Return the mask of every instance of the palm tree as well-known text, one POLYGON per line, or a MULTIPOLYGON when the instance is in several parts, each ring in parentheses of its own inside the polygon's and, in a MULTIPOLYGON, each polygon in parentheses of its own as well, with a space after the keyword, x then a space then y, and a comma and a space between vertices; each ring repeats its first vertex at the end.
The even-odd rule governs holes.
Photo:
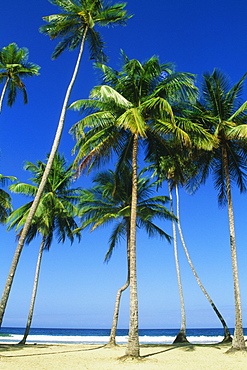
MULTIPOLYGON (((96 175, 93 181, 96 185, 92 188, 87 190, 83 189, 81 192, 81 199, 78 205, 82 226, 78 229, 83 229, 90 226, 92 231, 98 227, 110 223, 114 223, 114 227, 109 240, 109 249, 104 260, 108 262, 115 247, 122 237, 126 239, 127 245, 127 262, 128 270, 126 282, 117 292, 110 336, 108 345, 116 345, 116 332, 118 320, 121 296, 123 291, 127 289, 129 285, 129 254, 130 220, 131 199, 132 191, 132 180, 131 171, 128 166, 124 166, 120 173, 115 173, 109 170, 96 175)), ((152 196, 156 183, 151 183, 149 179, 141 176, 144 172, 142 170, 137 179, 137 226, 139 229, 144 228, 149 236, 158 235, 165 238, 170 242, 170 237, 161 229, 153 223, 153 219, 172 219, 173 215, 166 209, 165 205, 169 199, 164 196, 152 196)))
MULTIPOLYGON (((60 141, 64 125, 65 117, 69 99, 78 71, 85 43, 88 42, 91 57, 96 60, 100 60, 104 59, 103 48, 103 44, 99 33, 95 31, 95 26, 119 25, 124 25, 129 17, 125 9, 125 3, 113 5, 103 5, 103 0, 50 0, 51 3, 60 7, 63 13, 48 16, 43 18, 49 24, 41 26, 40 32, 50 35, 51 39, 59 38, 63 39, 58 44, 53 54, 53 58, 57 57, 66 49, 72 50, 79 46, 79 52, 72 77, 67 89, 64 100, 55 136, 48 161, 33 202, 21 234, 12 263, 11 271, 17 265, 28 231, 44 190, 60 141)), ((14 276, 9 275, 6 282, 0 305, 0 327, 1 325, 14 276)))
MULTIPOLYGON (((160 155, 157 159, 153 153, 151 153, 151 158, 148 159, 156 163, 149 168, 154 169, 154 175, 158 177, 158 181, 159 185, 166 179, 168 183, 168 188, 170 200, 170 210, 174 215, 174 207, 173 192, 175 181, 178 177, 184 181, 185 177, 185 171, 187 174, 189 166, 191 167, 191 162, 188 162, 188 153, 191 149, 183 148, 183 154, 180 153, 182 149, 182 143, 175 143, 171 140, 169 143, 169 147, 162 151, 161 147, 159 153, 160 155), (181 164, 186 162, 185 166, 184 164, 183 173, 181 170, 181 164), (188 151, 186 153, 185 149, 188 151)), ((188 342, 186 335, 186 316, 184 299, 181 275, 177 243, 177 229, 176 224, 180 222, 178 218, 179 214, 178 209, 178 202, 177 204, 177 215, 176 213, 177 220, 172 220, 173 241, 174 251, 174 255, 177 278, 181 313, 181 323, 180 330, 175 338, 174 343, 184 343, 188 342)))
POLYGON ((245 344, 242 326, 242 314, 240 292, 238 273, 237 259, 234 218, 231 189, 231 183, 236 183, 241 192, 246 191, 247 127, 247 101, 241 104, 240 99, 243 89, 246 74, 230 89, 227 77, 221 72, 215 69, 212 74, 207 73, 203 75, 202 99, 196 106, 192 113, 192 117, 203 124, 217 139, 219 144, 210 152, 206 153, 201 157, 200 166, 200 175, 203 181, 210 172, 213 174, 215 187, 218 192, 218 197, 219 205, 228 205, 228 214, 230 234, 230 243, 235 303, 235 327, 232 345, 232 350, 245 350, 245 344))
MULTIPOLYGON (((170 143, 170 154, 160 158, 159 169, 159 176, 167 178, 171 202, 172 204, 173 198, 172 190, 175 189, 176 199, 176 209, 177 225, 180 238, 184 252, 193 274, 200 288, 212 307, 223 326, 224 332, 224 337, 223 342, 227 342, 231 341, 231 336, 226 323, 201 281, 195 269, 189 253, 184 239, 181 225, 179 191, 179 185, 186 187, 193 187, 193 190, 200 185, 192 180, 197 176, 198 169, 193 160, 193 156, 195 156, 196 149, 195 148, 187 150, 184 148, 179 148, 177 144, 170 143)), ((177 258, 176 263, 180 295, 182 320, 181 329, 175 340, 177 342, 186 340, 186 324, 182 289, 182 285, 180 279, 180 274, 178 260, 177 258)), ((177 253, 175 250, 175 258, 177 253)), ((175 229, 175 224, 172 228, 175 229)))
MULTIPOLYGON (((107 66, 98 64, 103 74, 103 79, 106 84, 94 88, 91 92, 90 99, 79 100, 71 105, 71 109, 84 111, 89 108, 93 112, 75 124, 71 131, 77 140, 74 150, 77 154, 74 165, 78 165, 78 173, 86 167, 90 169, 102 159, 110 156, 114 150, 119 158, 118 164, 125 163, 126 157, 130 160, 132 167, 132 189, 129 248, 130 260, 130 319, 128 345, 126 356, 138 357, 140 353, 138 331, 138 307, 136 273, 136 226, 137 204, 137 166, 139 142, 146 146, 150 145, 153 149, 156 143, 161 141, 165 144, 168 134, 183 137, 185 141, 189 141, 189 136, 182 130, 175 125, 173 111, 171 105, 187 97, 187 99, 195 97, 196 89, 193 83, 194 76, 190 74, 173 72, 171 64, 161 65, 157 57, 153 57, 142 64, 136 59, 129 60, 127 56, 122 53, 124 61, 122 71, 118 72, 107 66)), ((204 129, 203 136, 210 140, 204 129)))
MULTIPOLYGON (((182 284, 179 261, 177 243, 177 238, 176 225, 175 220, 172 220, 173 239, 174 251, 175 264, 176 268, 177 277, 179 294, 181 311, 181 325, 180 330, 175 339, 173 343, 181 343, 188 342, 186 335, 186 318, 185 307, 183 291, 182 284)), ((170 180, 168 180, 168 185, 170 200, 170 210, 173 214, 174 213, 173 206, 173 202, 172 185, 170 180)))
MULTIPOLYGON (((2 189, 0 189, 0 223, 3 224, 5 223, 7 218, 12 210, 11 198, 9 194, 5 191, 2 189)), ((18 180, 14 177, 12 176, 4 176, 0 174, 0 184, 1 186, 5 186, 6 185, 8 181, 14 181, 18 180)))
MULTIPOLYGON (((26 241, 28 245, 38 234, 42 235, 42 239, 39 251, 30 306, 25 332, 23 338, 19 344, 25 344, 31 325, 38 285, 41 262, 44 249, 49 250, 55 234, 59 242, 65 242, 66 236, 72 244, 76 235, 80 239, 80 233, 73 233, 73 230, 78 227, 74 219, 77 214, 77 208, 74 204, 78 201, 79 195, 79 188, 70 188, 74 180, 74 173, 71 169, 71 166, 67 166, 64 157, 57 154, 54 161, 44 192, 33 220, 26 241)), ((45 168, 45 163, 38 161, 36 165, 27 161, 24 168, 33 174, 33 181, 34 185, 23 183, 17 183, 10 186, 10 190, 15 193, 23 194, 30 197, 34 197, 45 168)), ((16 231, 20 230, 17 236, 21 235, 22 229, 31 206, 32 202, 28 203, 12 212, 8 219, 8 230, 15 228, 16 231)))
POLYGON ((184 251, 188 262, 191 268, 193 274, 200 288, 205 296, 209 302, 212 308, 216 314, 220 321, 223 327, 224 331, 224 337, 222 341, 223 343, 231 342, 232 340, 229 329, 224 319, 216 306, 205 288, 200 279, 195 269, 190 256, 184 240, 183 234, 182 232, 180 215, 179 198, 178 186, 176 183, 175 188, 176 193, 177 209, 176 215, 178 219, 178 220, 177 224, 181 242, 184 251))
POLYGON ((25 105, 28 102, 27 93, 25 85, 22 80, 23 78, 37 76, 40 68, 39 66, 28 61, 28 57, 29 53, 27 48, 18 48, 17 44, 12 43, 7 46, 2 48, 0 51, 0 83, 4 83, 4 84, 0 98, 0 113, 2 109, 3 100, 6 93, 8 90, 8 98, 7 103, 10 107, 14 104, 18 89, 22 92, 25 105))

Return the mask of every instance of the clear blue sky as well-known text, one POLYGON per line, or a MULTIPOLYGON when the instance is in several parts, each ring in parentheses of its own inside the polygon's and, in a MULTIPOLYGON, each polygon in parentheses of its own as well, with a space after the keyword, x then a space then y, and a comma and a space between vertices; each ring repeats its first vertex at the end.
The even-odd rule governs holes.
MULTIPOLYGON (((143 61, 155 54, 159 56, 161 62, 175 62, 178 71, 196 73, 199 83, 202 73, 217 67, 229 75, 232 83, 237 82, 247 70, 246 64, 247 56, 247 4, 245 0, 234 1, 196 0, 168 2, 164 0, 128 0, 127 10, 135 15, 129 22, 127 27, 100 29, 107 45, 105 50, 109 57, 111 66, 119 68, 119 52, 122 48, 128 56, 143 61)), ((43 160, 50 150, 63 99, 78 52, 64 52, 55 62, 50 57, 56 43, 38 32, 38 28, 43 23, 42 16, 56 13, 58 9, 46 0, 5 2, 1 4, 0 20, 1 48, 12 42, 28 48, 31 61, 41 66, 40 76, 25 81, 30 102, 24 107, 21 94, 11 109, 4 104, 0 120, 0 174, 17 176, 20 181, 27 181, 30 175, 23 170, 24 161, 43 160)), ((92 233, 84 232, 81 243, 58 245, 54 242, 49 252, 44 253, 37 300, 32 327, 59 327, 110 328, 116 291, 126 280, 125 242, 115 251, 109 264, 103 264, 110 229, 105 228, 92 233)), ((181 192, 181 219, 188 248, 195 266, 202 281, 230 327, 234 326, 233 290, 228 229, 227 209, 218 209, 216 193, 210 180, 193 197, 181 192)), ((175 328, 180 326, 180 311, 172 245, 158 239, 147 239, 144 233, 138 232, 137 238, 139 318, 141 328, 175 328)), ((37 239, 23 250, 4 319, 4 326, 24 326, 26 322, 40 240, 37 239)), ((219 322, 197 285, 180 248, 180 258, 188 327, 219 327, 219 322)), ((244 325, 247 326, 247 294, 245 289, 247 280, 246 225, 246 195, 239 195, 238 191, 234 189, 233 196, 236 221, 237 243, 244 325)), ((70 101, 88 97, 90 89, 98 82, 87 53, 85 53, 78 78, 70 101)), ((16 245, 14 232, 7 233, 1 226, 0 256, 1 260, 0 279, 0 291, 2 292, 16 245)), ((65 129, 60 147, 68 161, 72 161, 71 150, 74 143, 67 130, 79 119, 76 112, 68 112, 65 129)), ((119 327, 128 328, 128 292, 124 292, 119 319, 119 327)), ((78 180, 77 186, 87 187, 91 186, 90 177, 83 177, 78 180)), ((27 200, 15 195, 13 201, 15 209, 27 200)), ((171 234, 171 224, 165 223, 164 229, 171 234)), ((168 195, 165 183, 160 194, 168 195)), ((247 100, 247 88, 243 97, 247 100)))

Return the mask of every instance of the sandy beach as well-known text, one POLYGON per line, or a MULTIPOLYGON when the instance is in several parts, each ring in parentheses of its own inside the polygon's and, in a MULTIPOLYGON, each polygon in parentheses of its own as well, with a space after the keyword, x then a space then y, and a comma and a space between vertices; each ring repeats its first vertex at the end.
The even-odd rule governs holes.
POLYGON ((238 369, 247 370, 247 352, 225 354, 230 345, 217 344, 207 345, 146 345, 141 345, 141 359, 127 359, 123 357, 125 353, 125 345, 120 345, 115 348, 108 348, 101 345, 91 344, 43 344, 19 346, 7 344, 0 344, 0 366, 1 370, 27 370, 52 369, 56 370, 77 369, 93 370, 130 369, 152 370, 161 369, 179 369, 183 368, 191 370, 216 369, 232 370, 238 369))

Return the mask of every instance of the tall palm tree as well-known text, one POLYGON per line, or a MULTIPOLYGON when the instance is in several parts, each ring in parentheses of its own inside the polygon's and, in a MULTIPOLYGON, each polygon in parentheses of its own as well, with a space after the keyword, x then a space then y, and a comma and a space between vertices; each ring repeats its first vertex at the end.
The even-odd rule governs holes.
MULTIPOLYGON (((78 152, 75 161, 79 172, 86 167, 90 169, 102 159, 110 156, 114 150, 119 158, 118 164, 125 163, 126 156, 131 161, 132 169, 132 190, 129 246, 130 262, 130 320, 128 342, 126 356, 138 357, 140 353, 138 330, 138 308, 136 270, 136 226, 137 204, 137 165, 139 142, 146 146, 150 145, 154 148, 156 142, 161 141, 165 144, 168 135, 174 135, 183 137, 185 141, 189 141, 189 136, 182 130, 175 125, 172 105, 181 100, 195 97, 196 89, 193 83, 194 77, 190 74, 173 72, 171 64, 161 65, 157 57, 153 57, 142 64, 136 59, 130 60, 123 52, 123 70, 119 72, 105 65, 98 65, 102 72, 105 84, 94 88, 91 92, 90 99, 79 100, 71 105, 71 109, 84 111, 89 108, 93 112, 75 124, 71 131, 74 135, 77 141, 74 151, 78 152)), ((210 140, 204 129, 203 134, 205 138, 210 140)))
MULTIPOLYGON (((79 51, 72 77, 67 89, 64 100, 55 136, 48 161, 33 202, 21 234, 12 263, 12 268, 17 265, 31 222, 39 203, 47 181, 60 141, 64 125, 65 117, 69 99, 78 71, 85 43, 88 42, 91 57, 96 60, 104 61, 103 45, 102 40, 99 34, 95 29, 96 25, 102 26, 113 25, 124 25, 129 17, 125 9, 125 3, 113 5, 106 4, 101 0, 49 0, 53 4, 59 6, 62 12, 58 14, 49 16, 42 18, 48 23, 40 28, 41 32, 49 35, 52 39, 61 38, 53 54, 53 58, 57 57, 66 49, 72 50, 79 47, 79 51)), ((0 327, 1 325, 14 276, 9 275, 7 279, 0 305, 0 327)))
MULTIPOLYGON (((184 148, 182 153, 182 143, 170 140, 168 148, 160 148, 158 157, 151 153, 151 158, 149 155, 149 160, 153 161, 155 164, 149 167, 154 170, 153 176, 157 176, 159 185, 165 180, 167 180, 170 200, 170 210, 174 215, 174 207, 173 190, 175 185, 175 179, 179 178, 180 180, 184 181, 189 167, 191 167, 191 163, 188 159, 188 154, 191 150, 191 148, 184 148), (183 164, 183 171, 181 171, 181 164, 183 164)), ((178 251, 177 242, 177 228, 176 224, 179 222, 178 203, 176 213, 177 220, 172 220, 173 243, 174 249, 174 255, 177 278, 181 313, 181 324, 180 329, 175 338, 174 343, 183 343, 188 342, 186 335, 186 316, 184 298, 178 251)))
MULTIPOLYGON (((49 249, 55 235, 59 242, 65 242, 66 236, 72 244, 76 235, 79 239, 81 234, 72 232, 77 226, 74 219, 77 214, 77 208, 75 205, 79 198, 79 188, 71 188, 74 178, 74 173, 71 168, 71 166, 67 166, 64 157, 57 154, 54 161, 44 192, 34 217, 26 239, 26 243, 30 243, 38 234, 42 236, 36 268, 32 295, 28 317, 26 327, 23 338, 19 344, 25 344, 31 326, 38 285, 42 257, 44 249, 49 249)), ((27 162, 24 168, 32 173, 34 185, 23 183, 17 183, 10 186, 10 190, 15 193, 23 194, 30 197, 34 197, 41 179, 45 168, 45 163, 38 161, 37 164, 27 162)), ((8 230, 15 228, 20 237, 22 229, 32 203, 31 201, 12 212, 8 219, 8 230)))
MULTIPOLYGON (((81 192, 81 199, 78 205, 82 226, 78 229, 83 229, 90 226, 92 231, 98 227, 110 223, 114 223, 114 227, 109 240, 109 249, 105 257, 105 261, 109 260, 115 247, 122 237, 126 239, 127 245, 127 263, 128 269, 126 283, 118 290, 116 298, 111 331, 108 345, 116 345, 116 332, 118 321, 120 303, 122 292, 128 288, 129 284, 129 254, 130 220, 131 199, 132 191, 132 180, 131 171, 128 166, 124 166, 120 173, 115 173, 109 170, 96 175, 93 181, 96 185, 92 188, 87 190, 83 189, 81 192)), ((164 196, 152 196, 157 185, 153 182, 151 183, 149 179, 141 176, 144 171, 142 171, 137 178, 137 226, 139 229, 144 228, 149 236, 158 235, 165 238, 170 242, 170 237, 161 229, 152 222, 156 219, 172 219, 173 216, 164 205, 168 202, 168 198, 164 196)))
POLYGON ((0 111, 1 113, 4 96, 8 91, 8 98, 7 103, 10 107, 14 104, 18 89, 22 92, 25 105, 28 101, 27 93, 25 85, 23 82, 23 78, 37 76, 40 68, 39 66, 28 61, 28 57, 29 53, 27 48, 18 48, 17 44, 12 43, 7 46, 2 48, 0 51, 0 83, 4 83, 4 84, 0 98, 0 111))
MULTIPOLYGON (((176 225, 175 220, 172 220, 173 239, 174 251, 175 264, 176 268, 177 277, 179 294, 181 311, 181 325, 180 330, 176 337, 174 341, 174 343, 181 343, 188 342, 186 335, 186 318, 185 307, 181 276, 177 244, 177 236, 176 225)), ((173 214, 174 213, 173 204, 173 200, 172 185, 170 179, 168 181, 168 185, 170 200, 170 210, 173 214)))
MULTIPOLYGON (((0 189, 0 223, 3 224, 5 223, 7 218, 12 210, 11 198, 9 194, 1 188, 0 189)), ((14 181, 18 180, 14 177, 12 176, 4 176, 0 174, 0 184, 1 186, 5 186, 8 182, 9 181, 14 181)))
POLYGON ((180 212, 180 207, 178 185, 177 183, 175 186, 176 195, 177 209, 176 215, 178 219, 177 225, 182 246, 191 269, 194 276, 200 288, 210 304, 220 321, 223 327, 224 331, 224 337, 222 341, 223 343, 231 342, 232 340, 229 329, 223 317, 210 296, 202 283, 196 270, 193 264, 184 239, 181 225, 180 212))
POLYGON ((232 266, 235 304, 235 327, 232 345, 232 350, 241 350, 245 349, 245 344, 242 326, 242 314, 238 270, 234 220, 231 187, 231 183, 236 183, 241 192, 246 191, 247 149, 247 101, 241 104, 241 97, 246 74, 230 89, 228 79, 221 71, 214 70, 212 74, 207 73, 203 75, 202 99, 197 105, 192 113, 192 117, 203 124, 217 139, 219 144, 210 152, 204 153, 199 163, 201 168, 200 175, 204 181, 209 173, 213 173, 215 187, 218 192, 218 197, 219 205, 228 205, 228 214, 230 234, 230 243, 232 266))
MULTIPOLYGON (((193 183, 193 178, 197 176, 198 169, 193 160, 196 151, 195 146, 193 149, 185 150, 185 148, 179 148, 177 144, 170 143, 170 153, 165 156, 160 158, 159 169, 158 169, 160 178, 165 177, 168 182, 168 186, 170 190, 170 198, 172 203, 173 197, 173 191, 175 188, 176 200, 176 207, 177 227, 184 252, 193 274, 200 288, 207 299, 222 324, 224 331, 224 337, 223 342, 227 342, 231 341, 231 336, 226 323, 201 281, 191 259, 189 252, 184 239, 181 225, 179 191, 179 186, 188 187, 193 190, 200 185, 194 181, 193 183)), ((179 270, 178 259, 176 263, 179 286, 182 320, 181 329, 175 340, 177 342, 186 340, 186 324, 182 290, 182 285, 179 278, 180 274, 179 270)), ((173 229, 176 228, 174 224, 173 229)))

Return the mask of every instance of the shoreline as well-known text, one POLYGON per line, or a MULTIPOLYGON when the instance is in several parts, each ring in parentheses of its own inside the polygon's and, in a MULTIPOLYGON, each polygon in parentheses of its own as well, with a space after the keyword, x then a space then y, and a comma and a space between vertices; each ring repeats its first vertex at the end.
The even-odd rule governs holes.
POLYGON ((22 370, 26 369, 33 370, 50 369, 55 370, 68 369, 103 370, 124 369, 135 370, 133 369, 149 370, 178 369, 185 368, 191 370, 221 369, 228 370, 236 369, 241 370, 246 370, 247 352, 243 352, 225 353, 232 345, 223 343, 213 344, 142 344, 140 346, 140 359, 135 359, 125 358, 125 354, 126 344, 121 344, 111 348, 101 344, 54 344, 46 343, 19 345, 0 343, 0 356, 1 370, 22 370))
MULTIPOLYGON (((78 329, 50 328, 31 328, 30 332, 27 339, 27 344, 39 343, 62 344, 83 344, 92 343, 104 345, 109 341, 110 329, 78 329)), ((140 329, 139 336, 139 340, 140 344, 172 344, 178 332, 178 329, 140 329)), ((224 338, 223 329, 215 328, 208 328, 204 329, 187 329, 187 338, 190 343, 197 344, 209 344, 221 342, 224 338)), ((0 343, 17 343, 22 340, 25 328, 6 328, 1 328, 0 335, 0 343)), ((117 344, 128 344, 128 329, 118 329, 116 340, 117 344)), ((245 338, 247 341, 247 328, 244 329, 245 338)), ((234 331, 230 329, 232 336, 234 331)))

